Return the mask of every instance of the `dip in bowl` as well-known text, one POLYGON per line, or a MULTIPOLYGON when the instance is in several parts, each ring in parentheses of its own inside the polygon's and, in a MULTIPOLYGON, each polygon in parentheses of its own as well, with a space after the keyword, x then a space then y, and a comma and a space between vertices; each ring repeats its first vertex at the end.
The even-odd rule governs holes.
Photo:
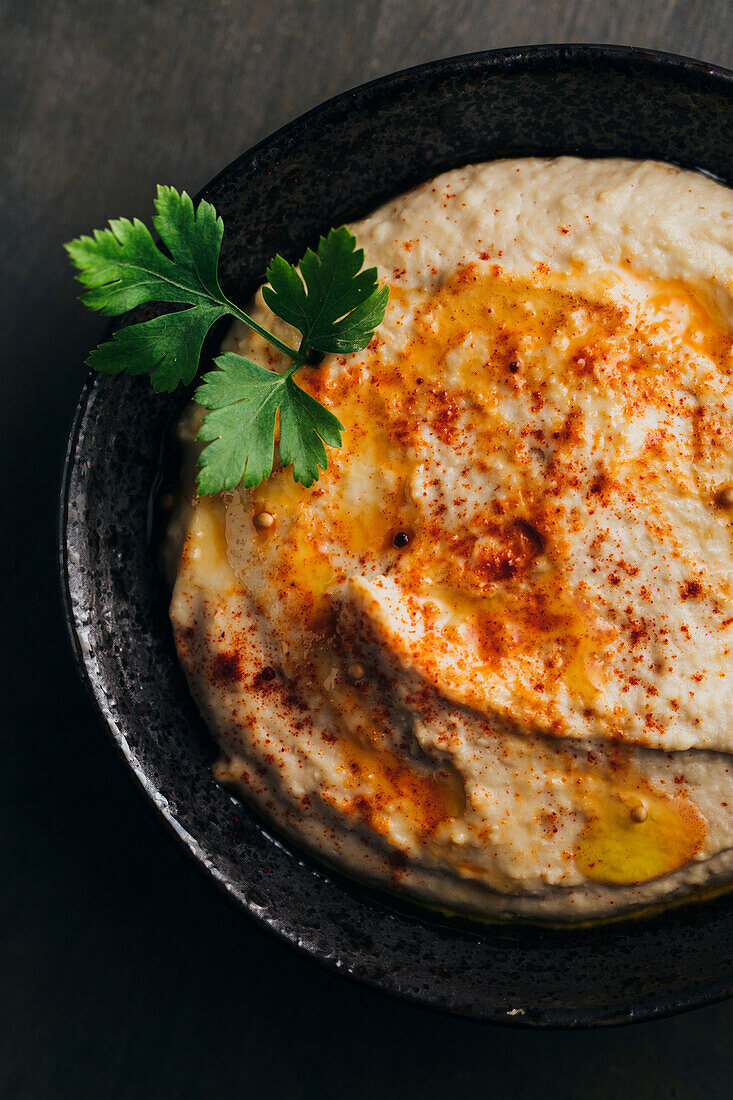
MULTIPOLYGON (((83 674, 124 756, 163 815, 207 869, 263 923, 326 963, 393 992, 456 1012, 513 1023, 577 1024, 648 1017, 726 995, 733 979, 720 950, 733 922, 727 897, 597 928, 464 923, 439 909, 429 912, 381 891, 376 895, 274 836, 260 818, 210 778, 214 752, 179 669, 167 620, 168 599, 147 540, 147 504, 158 470, 161 438, 180 411, 175 402, 153 401, 142 381, 93 378, 84 390, 69 452, 64 491, 64 565, 70 622, 83 674)), ((733 111, 728 75, 692 62, 621 49, 547 47, 456 59, 389 78, 325 105, 242 157, 205 190, 227 224, 222 261, 222 283, 240 295, 254 292, 276 250, 295 256, 329 225, 364 217, 387 200, 455 166, 503 158, 572 155, 667 161, 733 179, 733 148, 726 138, 733 111)), ((647 740, 638 751, 660 751, 647 740)))
MULTIPOLYGON (((655 161, 514 158, 460 168, 426 181, 352 227, 391 293, 387 317, 367 348, 356 355, 331 354, 299 375, 311 396, 325 402, 345 426, 345 440, 316 484, 302 487, 281 464, 262 484, 196 501, 193 483, 184 476, 183 510, 170 524, 168 553, 176 572, 171 614, 177 648, 197 701, 222 750, 216 777, 240 789, 294 838, 354 874, 453 911, 575 920, 603 917, 724 880, 733 865, 732 594, 733 422, 733 192, 706 177, 655 161)), ((291 361, 237 321, 223 347, 281 373, 291 361)), ((202 409, 194 404, 179 428, 191 470, 202 409)), ((292 345, 296 333, 275 319, 259 295, 253 309, 257 321, 292 345)))

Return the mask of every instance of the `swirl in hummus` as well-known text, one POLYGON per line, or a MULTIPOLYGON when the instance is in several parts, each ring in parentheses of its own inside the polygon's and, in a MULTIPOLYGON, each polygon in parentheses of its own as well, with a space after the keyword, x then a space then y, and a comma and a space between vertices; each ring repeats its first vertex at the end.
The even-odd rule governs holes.
MULTIPOLYGON (((347 426, 342 450, 329 450, 329 468, 311 489, 295 484, 290 470, 277 469, 266 483, 180 509, 170 524, 169 546, 181 548, 171 609, 177 648, 194 696, 221 749, 215 775, 240 789, 291 835, 342 869, 450 910, 584 920, 698 889, 733 870, 733 339, 733 195, 707 177, 654 162, 510 159, 452 171, 395 200, 351 228, 391 291, 386 319, 367 350, 303 369, 298 380, 347 426)), ((286 365, 262 339, 236 324, 224 345, 276 370, 286 365)), ((292 333, 257 298, 256 317, 285 339, 292 333)), ((180 425, 193 464, 196 409, 180 425)))

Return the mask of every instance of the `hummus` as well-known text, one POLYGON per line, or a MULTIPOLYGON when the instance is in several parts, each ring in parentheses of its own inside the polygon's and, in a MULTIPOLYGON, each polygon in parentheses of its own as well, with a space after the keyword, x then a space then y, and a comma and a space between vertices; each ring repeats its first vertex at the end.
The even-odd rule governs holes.
MULTIPOLYGON (((391 291, 387 316, 367 350, 301 370, 298 381, 337 415, 348 430, 318 483, 306 490, 281 468, 259 487, 199 501, 174 516, 168 539, 180 552, 171 611, 176 644, 194 696, 221 749, 216 777, 240 789, 285 831, 341 869, 449 910, 562 919, 588 919, 697 890, 733 871, 733 244, 732 192, 704 176, 653 162, 510 159, 451 171, 388 204, 351 228, 391 291)), ((276 370, 286 365, 263 339, 236 324, 224 345, 276 370)), ((197 411, 192 409, 181 424, 191 479, 197 411)), ((257 298, 256 318, 286 340, 294 336, 257 298)))

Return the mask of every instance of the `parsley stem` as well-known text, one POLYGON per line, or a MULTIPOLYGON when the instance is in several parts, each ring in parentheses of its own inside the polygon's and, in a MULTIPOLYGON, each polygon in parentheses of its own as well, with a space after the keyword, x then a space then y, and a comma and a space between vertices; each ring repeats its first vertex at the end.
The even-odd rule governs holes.
POLYGON ((307 355, 308 347, 305 336, 304 336, 301 342, 297 353, 297 357, 290 367, 285 373, 287 377, 291 377, 305 364, 307 355))
POLYGON ((298 365, 303 365, 306 363, 308 355, 308 344, 306 335, 303 335, 297 353, 298 365))
POLYGON ((276 337, 247 314, 227 299, 227 304, 233 316, 234 316, 245 324, 282 352, 301 365, 303 360, 301 343, 301 350, 297 351, 276 337))

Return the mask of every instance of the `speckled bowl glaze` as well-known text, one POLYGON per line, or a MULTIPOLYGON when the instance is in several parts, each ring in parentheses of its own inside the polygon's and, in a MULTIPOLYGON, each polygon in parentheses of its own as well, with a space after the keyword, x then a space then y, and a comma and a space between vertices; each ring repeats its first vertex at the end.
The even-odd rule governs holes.
MULTIPOLYGON (((479 926, 435 916, 359 887, 295 851, 210 776, 214 750, 177 663, 167 618, 167 594, 156 568, 148 534, 150 493, 159 468, 162 438, 178 406, 175 398, 152 399, 146 379, 90 377, 85 384, 69 444, 62 495, 61 564, 68 620, 81 675, 117 747, 148 797, 196 860, 260 923, 329 967, 410 1000, 459 1014, 514 1025, 587 1025, 648 1019, 733 994, 733 896, 687 904, 652 915, 595 927, 555 929, 516 923, 479 926)), ((703 170, 733 184, 733 74, 692 60, 621 47, 551 46, 504 50, 460 57, 405 71, 343 94, 300 118, 240 157, 201 192, 222 214, 226 228, 221 265, 223 286, 238 300, 254 290, 276 250, 295 258, 325 228, 364 214, 395 194, 456 164, 510 155, 565 153, 662 159, 703 170)))

